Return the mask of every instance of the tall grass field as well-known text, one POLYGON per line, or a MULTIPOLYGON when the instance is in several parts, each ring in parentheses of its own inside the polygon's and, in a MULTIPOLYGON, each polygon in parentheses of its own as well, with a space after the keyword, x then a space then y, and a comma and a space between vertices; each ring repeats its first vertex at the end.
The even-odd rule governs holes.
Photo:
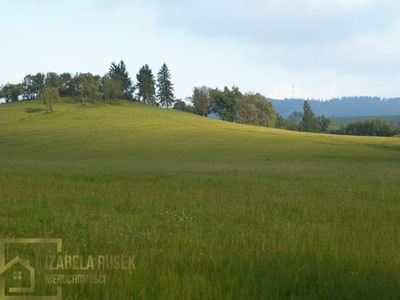
MULTIPOLYGON (((0 105, 0 237, 3 241, 3 266, 15 256, 30 257, 29 263, 35 267, 36 289, 28 297, 55 294, 60 285, 63 299, 400 299, 400 138, 357 137, 302 133, 230 123, 127 101, 83 106, 72 98, 56 104, 54 113, 48 113, 36 100, 0 105), (84 262, 92 256, 95 266, 101 256, 130 256, 134 261, 134 268, 122 268, 122 261, 108 268, 89 269, 68 267, 65 258, 76 254, 84 262), (103 283, 49 282, 51 276, 79 274, 99 274, 105 278, 103 283), (33 239, 62 239, 62 254, 58 253, 51 245, 22 243, 13 245, 12 240, 33 239), (55 256, 57 261, 45 264, 43 257, 50 259, 55 256)), ((7 286, 27 283, 9 275, 11 269, 0 274, 0 280, 7 286)))

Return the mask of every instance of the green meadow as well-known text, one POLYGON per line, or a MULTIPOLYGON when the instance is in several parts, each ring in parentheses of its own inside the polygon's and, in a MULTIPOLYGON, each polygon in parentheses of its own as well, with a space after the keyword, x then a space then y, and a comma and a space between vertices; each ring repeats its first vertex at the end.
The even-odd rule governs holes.
MULTIPOLYGON (((400 299, 400 138, 356 137, 304 133, 230 123, 127 101, 82 106, 76 99, 63 99, 52 113, 45 113, 45 107, 36 101, 30 101, 0 105, 0 238, 62 238, 63 254, 78 254, 84 256, 95 254, 135 254, 135 270, 105 270, 106 284, 65 284, 62 288, 64 299, 400 299)), ((42 282, 41 289, 51 288, 42 282)))

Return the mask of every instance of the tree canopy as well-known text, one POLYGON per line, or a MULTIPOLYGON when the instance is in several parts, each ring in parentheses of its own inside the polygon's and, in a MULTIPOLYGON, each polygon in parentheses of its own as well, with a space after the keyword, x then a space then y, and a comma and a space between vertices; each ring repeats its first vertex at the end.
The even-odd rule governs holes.
POLYGON ((82 74, 78 74, 81 84, 79 91, 80 96, 82 100, 82 103, 85 103, 90 99, 93 103, 97 101, 103 94, 99 91, 100 76, 96 75, 92 75, 91 73, 86 73, 82 74))
POLYGON ((303 117, 299 125, 299 129, 300 131, 309 132, 319 132, 321 128, 321 127, 308 101, 304 101, 303 108, 303 117))
POLYGON ((46 105, 47 111, 48 112, 49 112, 53 111, 55 102, 58 102, 59 98, 59 93, 57 89, 54 89, 49 86, 46 86, 42 91, 41 96, 40 94, 39 100, 42 104, 46 105))
MULTIPOLYGON (((335 128, 330 119, 322 115, 317 117, 310 105, 323 105, 319 101, 307 100, 303 102, 303 113, 292 109, 284 113, 289 116, 286 120, 275 111, 274 100, 268 100, 259 93, 250 93, 242 94, 238 87, 211 88, 204 86, 194 87, 192 95, 183 101, 175 98, 170 71, 165 63, 160 67, 156 81, 148 64, 143 65, 136 74, 137 84, 133 84, 123 60, 118 63, 112 62, 107 73, 103 77, 89 73, 77 73, 73 75, 67 72, 59 74, 54 72, 31 74, 27 74, 21 83, 15 84, 8 83, 0 86, 0 100, 5 98, 6 102, 37 99, 46 105, 48 111, 52 111, 54 105, 60 97, 71 97, 80 98, 83 104, 90 102, 95 103, 101 99, 118 101, 120 99, 136 100, 146 104, 164 107, 205 116, 212 114, 225 121, 262 126, 267 126, 307 132, 319 132, 341 134, 391 136, 400 134, 400 123, 395 127, 393 123, 385 123, 379 119, 359 121, 335 128)), ((395 105, 395 101, 400 99, 384 99, 368 97, 334 99, 328 102, 331 106, 340 102, 350 102, 358 104, 361 100, 371 104, 384 103, 395 105)), ((278 101, 281 106, 296 100, 278 101)))
POLYGON ((384 121, 382 121, 379 117, 371 120, 369 119, 362 121, 357 121, 350 123, 345 126, 341 126, 338 130, 334 130, 333 133, 340 134, 352 135, 369 136, 393 136, 400 133, 400 127, 396 130, 392 122, 387 123, 384 121))
POLYGON ((123 96, 124 98, 129 100, 133 99, 132 95, 134 91, 134 87, 132 83, 132 81, 127 70, 126 71, 126 66, 123 60, 121 60, 119 64, 112 62, 107 75, 113 80, 121 82, 120 86, 123 91, 123 96))
POLYGON ((41 73, 37 73, 36 75, 29 75, 29 74, 25 76, 22 85, 23 83, 23 98, 27 100, 35 99, 39 97, 41 92, 44 87, 45 83, 45 74, 41 73))
POLYGON ((123 84, 121 80, 115 79, 105 75, 102 79, 102 91, 105 99, 108 100, 117 100, 124 97, 123 84))
POLYGON ((227 121, 234 122, 236 117, 236 112, 235 108, 237 100, 243 96, 237 87, 233 86, 231 90, 226 86, 223 91, 216 89, 211 89, 211 96, 213 99, 213 107, 212 111, 221 119, 227 121))
POLYGON ((213 97, 212 99, 210 88, 206 87, 207 86, 204 86, 200 87, 195 87, 193 93, 193 94, 189 100, 193 104, 194 112, 199 115, 208 117, 207 116, 212 112, 213 106, 213 97))
POLYGON ((148 65, 147 64, 143 66, 142 66, 136 76, 137 80, 137 86, 136 84, 137 91, 138 89, 137 96, 138 100, 142 102, 147 104, 156 105, 155 92, 155 82, 154 77, 152 73, 152 71, 148 65))
POLYGON ((23 94, 23 84, 13 84, 7 83, 0 88, 0 98, 5 98, 6 100, 6 102, 14 101, 18 101, 19 96, 23 94))
POLYGON ((247 93, 236 101, 236 120, 238 123, 255 125, 259 126, 263 126, 274 127, 276 119, 276 114, 275 110, 270 102, 264 97, 260 94, 247 93))

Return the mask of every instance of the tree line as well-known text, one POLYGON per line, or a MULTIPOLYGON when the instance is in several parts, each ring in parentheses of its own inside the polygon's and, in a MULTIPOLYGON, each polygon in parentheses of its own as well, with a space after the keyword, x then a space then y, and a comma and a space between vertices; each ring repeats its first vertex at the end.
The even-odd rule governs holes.
POLYGON ((101 99, 112 100, 124 99, 139 101, 146 104, 188 112, 207 117, 211 114, 215 114, 221 120, 243 124, 272 127, 298 131, 353 135, 390 136, 400 135, 400 127, 396 128, 392 122, 388 123, 379 119, 359 121, 335 128, 330 119, 324 116, 316 116, 308 100, 303 102, 303 113, 295 111, 286 119, 276 112, 272 103, 259 93, 243 93, 236 87, 220 89, 203 86, 194 88, 192 95, 183 101, 175 98, 170 71, 164 62, 155 78, 150 67, 146 64, 140 68, 136 76, 137 84, 133 83, 122 59, 118 64, 112 62, 108 71, 104 76, 94 75, 90 73, 77 73, 73 75, 69 73, 58 74, 53 72, 26 75, 20 84, 7 84, 0 86, 0 99, 5 98, 7 102, 13 101, 37 99, 47 107, 47 111, 52 111, 55 104, 60 97, 79 97, 84 105, 89 102, 95 103, 101 99))
POLYGON ((131 100, 135 100, 156 106, 167 107, 172 107, 175 101, 174 90, 169 69, 165 63, 161 66, 156 79, 148 65, 141 67, 136 77, 137 83, 133 84, 123 60, 118 63, 112 62, 108 72, 104 76, 94 75, 90 73, 77 73, 74 75, 67 73, 58 74, 53 72, 43 73, 38 73, 34 75, 29 74, 25 76, 22 82, 18 84, 7 84, 0 86, 0 98, 5 98, 6 102, 37 99, 47 106, 48 111, 53 110, 53 106, 59 97, 79 97, 83 104, 89 102, 96 103, 99 99, 112 100, 124 99, 131 100))
POLYGON ((272 103, 259 93, 250 93, 242 94, 238 88, 234 86, 230 89, 226 87, 222 90, 204 87, 195 87, 192 96, 186 98, 186 103, 178 99, 174 106, 174 109, 194 113, 203 116, 207 116, 213 113, 222 120, 244 124, 272 127, 295 131, 321 133, 351 135, 386 136, 391 136, 400 135, 400 127, 395 128, 393 122, 387 123, 379 119, 371 120, 359 121, 345 125, 336 128, 330 119, 324 115, 320 116, 316 116, 308 100, 303 102, 303 112, 294 111, 286 120, 276 112, 272 103))
POLYGON ((384 136, 388 137, 393 136, 400 135, 400 127, 395 128, 393 122, 387 123, 379 118, 371 120, 359 121, 353 122, 346 125, 342 124, 337 128, 332 124, 331 119, 324 116, 324 115, 316 117, 315 114, 311 108, 309 101, 304 101, 303 106, 303 112, 294 111, 286 120, 281 115, 277 114, 277 118, 276 127, 290 130, 308 132, 314 132, 334 134, 368 136, 384 136))
MULTIPOLYGON (((334 98, 326 101, 311 99, 308 100, 316 115, 322 115, 339 117, 344 116, 350 117, 351 116, 373 116, 396 115, 400 115, 400 98, 385 98, 361 96, 359 97, 348 97, 334 98)), ((269 101, 273 104, 277 112, 286 118, 294 111, 301 111, 303 102, 308 99, 292 99, 278 100, 270 99, 269 101)))
POLYGON ((240 92, 239 88, 234 86, 230 90, 227 86, 223 90, 203 86, 201 87, 195 87, 191 96, 186 98, 186 103, 179 99, 174 105, 174 109, 189 112, 206 117, 213 113, 220 119, 226 121, 259 126, 275 127, 276 113, 273 106, 265 97, 258 93, 244 93, 240 92))
POLYGON ((125 99, 139 101, 146 104, 190 112, 203 116, 207 116, 212 113, 222 120, 244 124, 275 127, 276 113, 272 104, 259 93, 248 93, 244 94, 235 86, 230 89, 226 87, 222 90, 217 88, 195 87, 192 96, 185 98, 188 103, 175 99, 173 86, 170 72, 165 63, 161 66, 156 79, 148 64, 143 65, 139 70, 136 76, 137 83, 133 84, 123 60, 118 64, 112 62, 108 72, 104 76, 94 75, 90 73, 77 73, 73 75, 69 73, 58 74, 53 72, 32 74, 26 75, 20 84, 7 84, 0 87, 0 98, 5 98, 6 102, 37 99, 47 107, 47 111, 52 111, 55 104, 60 97, 71 97, 80 98, 83 105, 89 102, 95 103, 101 99, 112 100, 125 99))
POLYGON ((382 120, 378 116, 378 118, 370 120, 369 119, 362 121, 357 121, 347 124, 348 125, 341 124, 339 128, 332 131, 332 133, 339 134, 353 135, 366 136, 381 136, 388 137, 393 136, 400 135, 400 127, 395 128, 393 121, 388 123, 382 120))

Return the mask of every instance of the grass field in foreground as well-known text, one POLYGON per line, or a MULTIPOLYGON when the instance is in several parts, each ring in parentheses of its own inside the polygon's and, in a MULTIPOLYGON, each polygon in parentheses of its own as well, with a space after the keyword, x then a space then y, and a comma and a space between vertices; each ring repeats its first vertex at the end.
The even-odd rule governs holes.
MULTIPOLYGON (((399 196, 400 138, 357 137, 311 134, 234 124, 120 100, 118 105, 81 105, 72 99, 56 104, 54 113, 47 114, 42 106, 35 101, 0 105, 0 238, 62 238, 64 254, 92 255, 101 254, 135 254, 135 270, 105 270, 106 284, 66 284, 62 286, 63 299, 400 299, 400 216, 399 196)), ((44 272, 36 274, 38 290, 53 292, 55 287, 44 283, 44 272)), ((57 273, 73 272, 58 269, 57 273)))

